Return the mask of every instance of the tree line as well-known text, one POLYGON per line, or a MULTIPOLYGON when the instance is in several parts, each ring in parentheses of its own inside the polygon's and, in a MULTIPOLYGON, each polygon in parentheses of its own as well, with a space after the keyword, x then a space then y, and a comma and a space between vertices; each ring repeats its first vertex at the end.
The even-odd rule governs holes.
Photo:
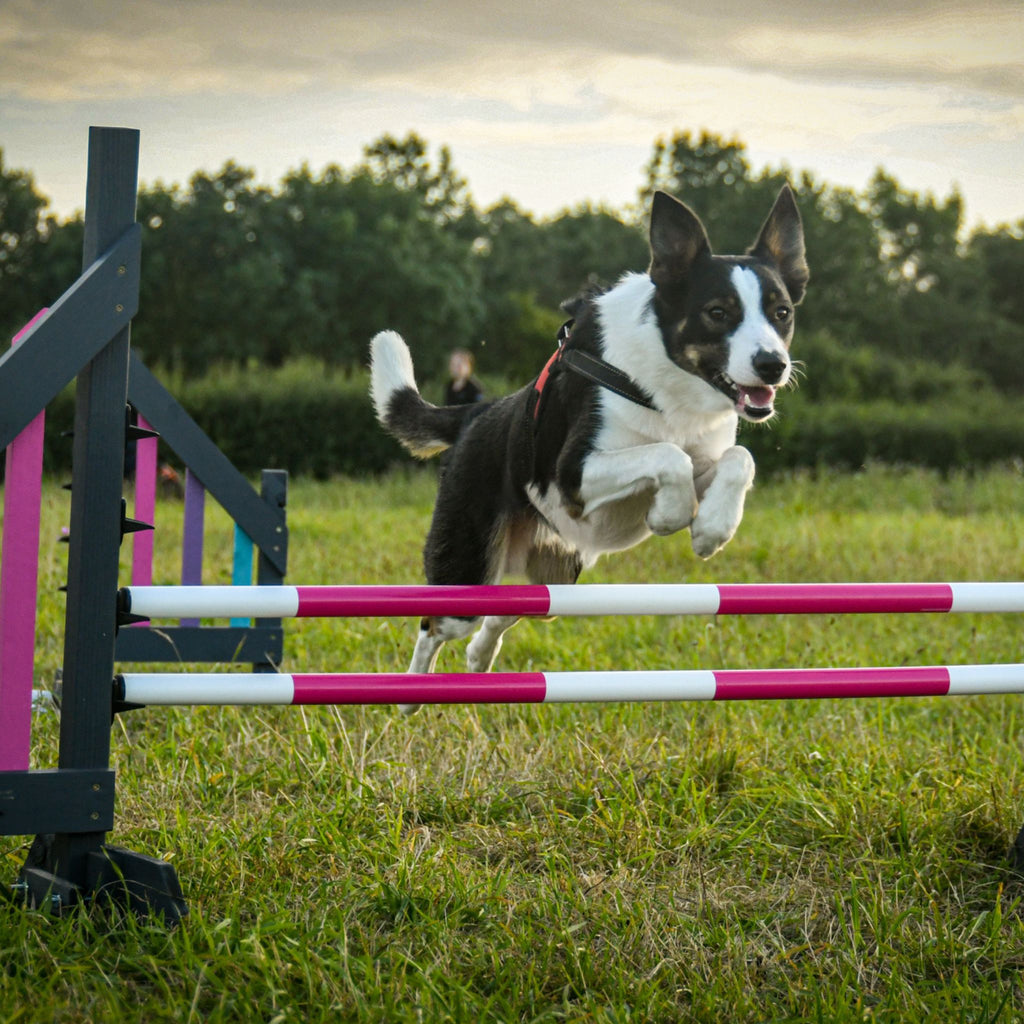
MULTIPOLYGON (((230 160, 217 173, 196 172, 186 187, 155 183, 140 190, 137 215, 143 229, 142 299, 132 339, 150 365, 195 378, 219 364, 278 366, 301 357, 347 373, 364 366, 369 338, 382 327, 396 328, 410 340, 424 376, 443 374, 449 349, 459 346, 475 351, 481 369, 520 383, 534 376, 548 356, 563 315, 559 304, 586 288, 613 283, 623 272, 647 267, 646 213, 653 191, 665 188, 699 212, 717 252, 742 252, 752 241, 783 180, 793 184, 803 214, 812 280, 799 314, 795 355, 808 363, 805 388, 832 397, 885 388, 887 375, 918 374, 933 397, 943 383, 1017 395, 1024 386, 1024 222, 965 232, 963 200, 956 191, 943 198, 912 192, 881 168, 863 190, 841 188, 786 168, 753 169, 741 140, 681 132, 655 142, 633 207, 615 210, 586 203, 549 218, 536 218, 509 198, 480 210, 445 147, 433 154, 421 136, 384 136, 367 146, 356 167, 294 168, 275 187, 259 184, 252 171, 230 160)), ((52 303, 80 271, 82 220, 52 216, 29 171, 6 167, 0 149, 0 328, 8 337, 41 306, 52 303)))

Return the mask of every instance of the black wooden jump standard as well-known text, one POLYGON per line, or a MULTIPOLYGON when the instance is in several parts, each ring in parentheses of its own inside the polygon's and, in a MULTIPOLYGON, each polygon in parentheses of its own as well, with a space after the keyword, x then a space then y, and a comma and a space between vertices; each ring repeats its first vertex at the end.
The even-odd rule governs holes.
MULTIPOLYGON (((258 548, 257 583, 264 586, 283 583, 287 567, 288 533, 284 511, 287 501, 287 471, 264 468, 261 475, 261 490, 258 497, 248 481, 216 446, 132 350, 129 365, 128 399, 239 525, 258 548)), ((119 631, 115 648, 116 660, 124 662, 252 662, 255 671, 277 671, 283 657, 283 630, 281 620, 260 619, 252 626, 162 626, 156 629, 145 625, 119 631)))
POLYGON ((77 373, 68 573, 58 765, 57 770, 0 773, 0 833, 37 835, 17 884, 30 903, 62 909, 87 898, 112 900, 132 909, 157 912, 173 923, 187 911, 174 869, 165 862, 104 843, 114 823, 115 778, 110 765, 110 679, 117 625, 109 589, 117 586, 118 551, 127 524, 122 513, 122 485, 131 318, 138 308, 141 232, 135 221, 139 133, 129 129, 90 128, 82 278, 60 300, 36 332, 0 361, 0 405, 4 410, 0 447, 6 447, 29 420, 77 373))
POLYGON ((115 661, 252 661, 255 670, 276 671, 284 647, 280 620, 259 620, 252 627, 131 629, 120 631, 115 599, 120 545, 126 533, 151 526, 127 519, 121 494, 125 443, 135 428, 126 427, 126 401, 135 405, 259 548, 258 583, 282 583, 287 566, 286 472, 264 469, 260 496, 130 350, 130 323, 139 305, 141 230, 135 220, 139 135, 137 130, 90 127, 83 274, 18 345, 0 357, 0 449, 4 448, 77 375, 66 614, 58 765, 56 769, 0 772, 0 835, 36 836, 14 889, 30 904, 60 911, 82 902, 111 901, 138 913, 160 915, 172 925, 188 912, 175 871, 168 863, 104 842, 114 824, 115 774, 110 765, 111 688, 115 661))

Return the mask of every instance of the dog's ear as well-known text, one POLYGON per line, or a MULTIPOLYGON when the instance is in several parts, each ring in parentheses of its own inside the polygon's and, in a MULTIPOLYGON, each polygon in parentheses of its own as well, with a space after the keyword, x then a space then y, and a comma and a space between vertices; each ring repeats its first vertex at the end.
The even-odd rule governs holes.
POLYGON ((684 204, 662 191, 656 191, 653 196, 650 225, 650 243, 652 259, 649 273, 656 286, 662 286, 682 281, 687 275, 696 259, 703 254, 710 254, 710 245, 705 231, 698 217, 684 204))
POLYGON ((747 252, 756 258, 774 263, 778 267, 790 297, 794 303, 799 303, 804 295, 809 277, 809 269, 806 261, 804 239, 801 217, 791 188, 788 184, 783 186, 769 215, 756 241, 747 252))

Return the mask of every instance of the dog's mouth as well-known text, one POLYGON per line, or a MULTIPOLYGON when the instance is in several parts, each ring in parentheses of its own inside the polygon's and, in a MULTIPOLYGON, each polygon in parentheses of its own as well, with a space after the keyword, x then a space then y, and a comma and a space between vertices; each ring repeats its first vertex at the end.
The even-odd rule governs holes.
POLYGON ((711 381, 712 385, 732 401, 738 414, 745 419, 752 421, 761 421, 773 416, 776 387, 768 385, 740 385, 727 374, 723 372, 716 375, 711 381))

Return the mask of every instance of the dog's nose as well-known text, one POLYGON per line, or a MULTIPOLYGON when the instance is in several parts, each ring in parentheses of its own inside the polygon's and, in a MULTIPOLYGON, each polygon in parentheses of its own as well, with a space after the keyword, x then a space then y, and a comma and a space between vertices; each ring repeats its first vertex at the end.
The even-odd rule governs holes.
POLYGON ((787 368, 788 364, 787 360, 776 352, 762 349, 753 357, 752 363, 754 369, 764 384, 774 385, 781 379, 787 368))

